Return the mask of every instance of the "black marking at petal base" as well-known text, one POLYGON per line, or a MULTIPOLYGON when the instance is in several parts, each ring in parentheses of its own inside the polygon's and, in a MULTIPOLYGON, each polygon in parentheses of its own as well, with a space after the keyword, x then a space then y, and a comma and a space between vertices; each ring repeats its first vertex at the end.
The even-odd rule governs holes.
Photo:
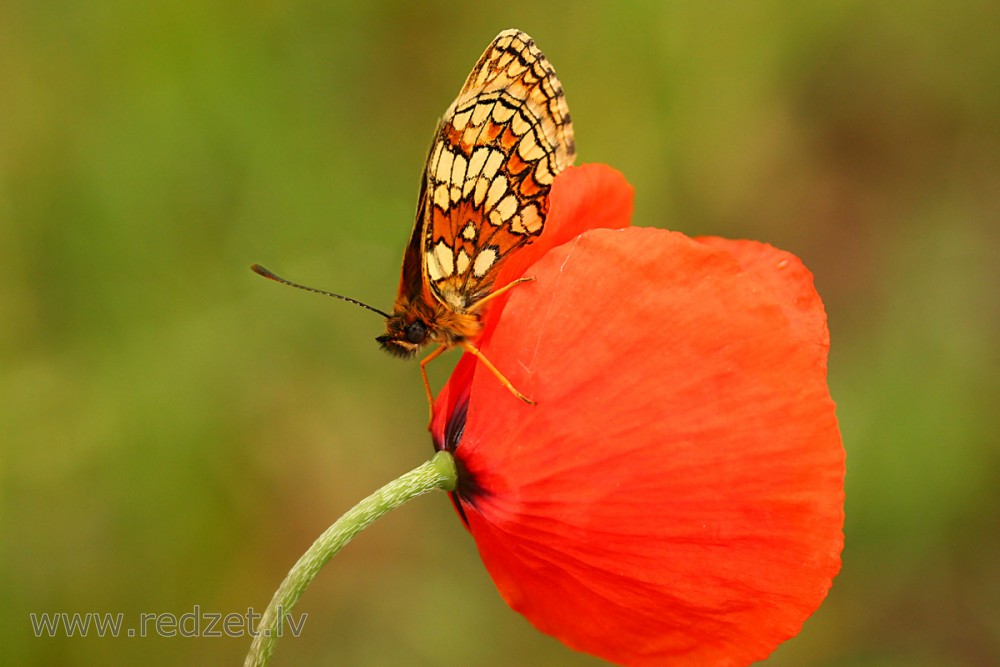
POLYGON ((468 396, 456 403, 446 425, 444 434, 445 438, 443 445, 446 450, 453 454, 459 445, 464 432, 467 418, 468 404, 468 396))
MULTIPOLYGON (((455 462, 457 473, 457 481, 455 491, 449 494, 451 499, 464 523, 469 525, 463 505, 474 503, 476 496, 481 495, 483 491, 476 482, 471 472, 467 469, 459 456, 455 456, 455 462)), ((455 405, 446 425, 444 435, 444 443, 435 441, 435 449, 444 449, 455 455, 465 431, 468 407, 468 396, 455 405)))

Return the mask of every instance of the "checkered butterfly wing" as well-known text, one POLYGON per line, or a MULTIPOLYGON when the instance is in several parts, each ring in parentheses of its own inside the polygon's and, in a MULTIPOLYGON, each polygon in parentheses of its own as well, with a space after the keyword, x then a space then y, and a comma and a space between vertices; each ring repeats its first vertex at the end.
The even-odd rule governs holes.
POLYGON ((404 265, 404 282, 416 283, 415 261, 419 252, 422 283, 440 302, 457 313, 468 312, 491 291, 503 261, 542 232, 549 209, 548 195, 555 176, 574 161, 575 149, 572 127, 562 88, 550 64, 528 35, 513 29, 499 34, 478 61, 457 97, 439 124, 426 166, 416 227, 404 265))

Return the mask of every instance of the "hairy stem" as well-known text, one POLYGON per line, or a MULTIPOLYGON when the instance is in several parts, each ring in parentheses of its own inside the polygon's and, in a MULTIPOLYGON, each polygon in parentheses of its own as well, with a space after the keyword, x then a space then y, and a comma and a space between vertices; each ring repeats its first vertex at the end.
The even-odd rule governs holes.
POLYGON ((325 531, 299 559, 276 591, 262 617, 244 665, 246 667, 262 667, 267 664, 283 628, 284 620, 323 565, 335 555, 357 534, 387 512, 416 497, 436 489, 451 491, 455 489, 456 473, 454 461, 449 453, 442 451, 420 466, 389 483, 357 504, 325 531))

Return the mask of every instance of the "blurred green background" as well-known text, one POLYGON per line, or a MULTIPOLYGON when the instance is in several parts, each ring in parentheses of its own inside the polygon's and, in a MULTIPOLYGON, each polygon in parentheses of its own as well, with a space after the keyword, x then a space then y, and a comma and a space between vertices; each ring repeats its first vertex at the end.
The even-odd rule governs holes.
MULTIPOLYGON (((996 2, 539 3, 141 2, 7 2, 0 6, 0 646, 9 665, 242 664, 247 639, 33 638, 28 612, 124 612, 126 627, 144 612, 238 612, 263 608, 290 565, 336 516, 377 486, 422 462, 431 452, 418 367, 385 357, 373 342, 383 323, 365 311, 267 283, 247 270, 256 260, 290 277, 388 308, 394 298, 402 250, 410 231, 423 158, 434 126, 486 45, 502 28, 519 27, 533 36, 554 64, 567 91, 582 162, 604 162, 621 170, 636 187, 635 224, 768 241, 803 257, 828 305, 833 344, 829 371, 848 453, 845 566, 825 605, 768 665, 1000 665, 1000 458, 997 437, 1000 357, 1000 9, 996 2)), ((578 666, 602 664, 536 632, 501 601, 444 494, 415 501, 372 527, 321 573, 297 610, 310 613, 303 637, 280 641, 273 665, 578 666)), ((431 366, 438 387, 459 355, 431 366)))

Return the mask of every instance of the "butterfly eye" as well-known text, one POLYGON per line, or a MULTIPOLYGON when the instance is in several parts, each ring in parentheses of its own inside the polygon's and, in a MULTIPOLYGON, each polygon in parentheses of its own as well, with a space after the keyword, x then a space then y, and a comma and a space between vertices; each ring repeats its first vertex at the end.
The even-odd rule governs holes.
POLYGON ((427 334, 427 327, 422 321, 417 320, 406 326, 404 331, 406 339, 411 343, 417 344, 423 341, 427 334))

